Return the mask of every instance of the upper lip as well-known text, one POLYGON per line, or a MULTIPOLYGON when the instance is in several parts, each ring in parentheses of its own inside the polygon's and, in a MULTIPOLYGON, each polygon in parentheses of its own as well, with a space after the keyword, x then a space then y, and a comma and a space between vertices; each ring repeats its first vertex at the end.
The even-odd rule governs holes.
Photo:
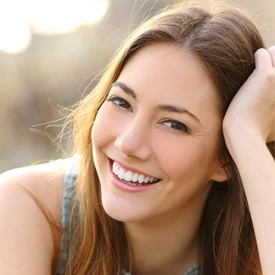
POLYGON ((135 172, 139 174, 143 174, 144 176, 153 177, 160 180, 160 178, 155 176, 142 171, 132 167, 125 165, 118 161, 113 159, 109 158, 109 160, 111 163, 112 166, 113 162, 115 162, 119 164, 119 167, 120 165, 123 169, 128 170, 135 172))

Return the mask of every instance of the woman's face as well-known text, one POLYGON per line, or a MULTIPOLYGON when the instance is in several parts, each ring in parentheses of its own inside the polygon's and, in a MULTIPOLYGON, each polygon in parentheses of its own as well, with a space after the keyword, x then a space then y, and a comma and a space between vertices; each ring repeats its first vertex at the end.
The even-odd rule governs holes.
POLYGON ((221 166, 218 153, 222 119, 219 114, 215 98, 215 89, 203 66, 198 59, 187 51, 170 44, 153 44, 144 47, 135 53, 127 62, 117 80, 112 86, 107 98, 99 110, 92 131, 93 155, 100 182, 103 207, 108 214, 115 219, 126 222, 140 222, 177 219, 186 215, 200 215, 210 188, 212 180, 223 181, 227 178, 221 166))

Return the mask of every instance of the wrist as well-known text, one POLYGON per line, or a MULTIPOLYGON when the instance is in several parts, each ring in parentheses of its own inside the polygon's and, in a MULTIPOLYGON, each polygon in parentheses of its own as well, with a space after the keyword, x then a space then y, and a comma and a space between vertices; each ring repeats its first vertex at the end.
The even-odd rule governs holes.
POLYGON ((263 136, 260 131, 256 130, 252 125, 242 125, 238 123, 232 127, 226 127, 226 125, 224 125, 223 130, 224 137, 227 148, 232 157, 234 158, 239 155, 244 155, 244 158, 245 157, 249 156, 247 155, 254 152, 256 148, 265 147, 266 147, 266 140, 263 136))

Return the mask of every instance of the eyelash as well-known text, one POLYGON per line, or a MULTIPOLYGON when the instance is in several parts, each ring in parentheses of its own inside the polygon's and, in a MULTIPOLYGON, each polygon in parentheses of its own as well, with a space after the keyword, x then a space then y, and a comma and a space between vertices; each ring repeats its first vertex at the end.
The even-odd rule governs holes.
POLYGON ((109 102, 110 102, 119 107, 123 107, 121 108, 132 110, 131 105, 124 99, 118 96, 112 96, 106 100, 109 102))
POLYGON ((169 128, 174 131, 178 131, 186 133, 190 133, 190 129, 184 124, 178 121, 174 120, 166 120, 161 123, 163 124, 168 123, 170 124, 169 128))
MULTIPOLYGON (((184 124, 176 120, 175 120, 168 119, 160 123, 164 125, 169 122, 170 126, 165 126, 171 129, 173 131, 177 131, 185 133, 189 133, 191 132, 189 128, 184 124)), ((132 108, 128 101, 118 96, 111 96, 111 97, 107 99, 107 101, 112 103, 116 106, 120 107, 127 110, 132 110, 132 108)))

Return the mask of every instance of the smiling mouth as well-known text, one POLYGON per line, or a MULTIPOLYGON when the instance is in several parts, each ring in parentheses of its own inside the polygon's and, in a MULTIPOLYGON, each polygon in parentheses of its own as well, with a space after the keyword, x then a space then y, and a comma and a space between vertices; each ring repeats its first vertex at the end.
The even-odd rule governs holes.
POLYGON ((156 178, 155 177, 146 175, 122 168, 119 164, 114 161, 112 165, 112 172, 121 180, 130 185, 147 185, 156 183, 160 181, 160 179, 156 178))

